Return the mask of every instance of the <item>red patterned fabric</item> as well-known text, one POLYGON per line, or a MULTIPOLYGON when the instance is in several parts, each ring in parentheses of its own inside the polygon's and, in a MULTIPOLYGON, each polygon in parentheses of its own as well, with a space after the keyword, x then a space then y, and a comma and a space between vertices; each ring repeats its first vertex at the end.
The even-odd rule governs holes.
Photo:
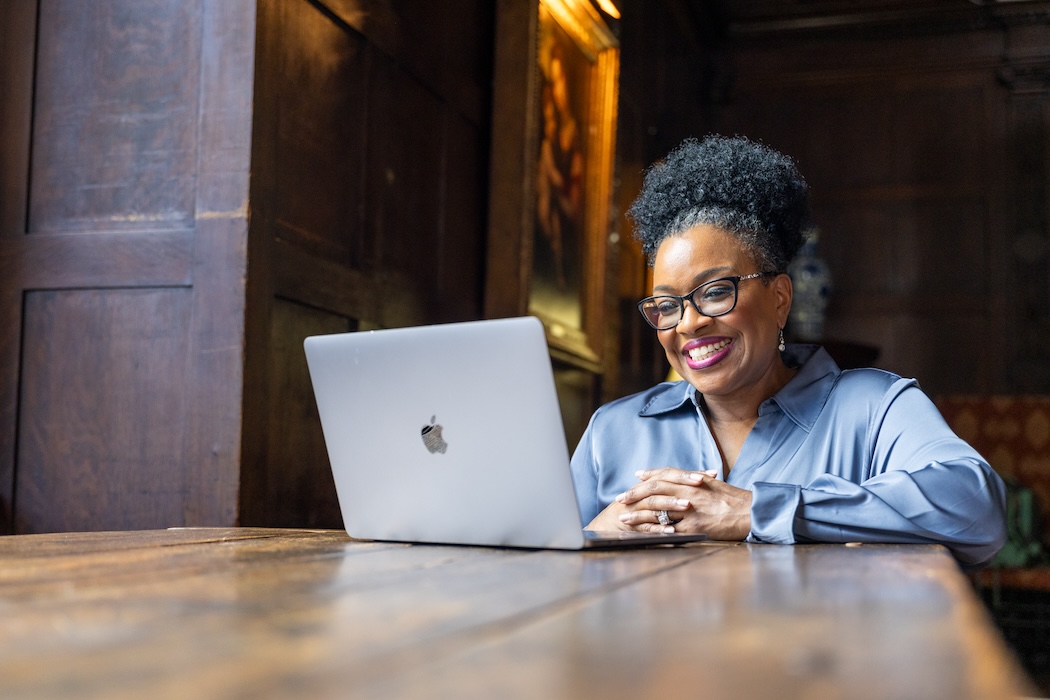
POLYGON ((1050 542, 1050 396, 974 396, 953 395, 936 398, 935 402, 948 423, 957 434, 973 446, 1003 478, 1011 476, 1036 494, 1041 515, 1041 529, 1043 542, 1050 542))

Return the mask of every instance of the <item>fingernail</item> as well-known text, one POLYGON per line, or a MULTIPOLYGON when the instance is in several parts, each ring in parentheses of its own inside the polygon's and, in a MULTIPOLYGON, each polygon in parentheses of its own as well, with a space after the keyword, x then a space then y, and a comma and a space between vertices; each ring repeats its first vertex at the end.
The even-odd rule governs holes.
POLYGON ((621 503, 625 502, 626 498, 626 492, 619 494, 615 499, 616 501, 621 503))
POLYGON ((706 473, 707 472, 688 472, 687 478, 693 481, 698 482, 702 481, 706 473))
POLYGON ((635 472, 635 476, 640 479, 645 479, 648 475, 648 470, 640 470, 635 472))
POLYGON ((676 499, 675 504, 679 507, 685 507, 691 504, 689 501, 685 499, 676 499))
POLYGON ((631 518, 630 514, 626 513, 619 515, 619 520, 622 522, 626 522, 631 518))
POLYGON ((718 470, 705 470, 703 473, 710 477, 716 477, 718 472, 716 471, 718 470))
POLYGON ((667 526, 662 529, 663 534, 671 534, 675 533, 675 529, 674 526, 667 526))

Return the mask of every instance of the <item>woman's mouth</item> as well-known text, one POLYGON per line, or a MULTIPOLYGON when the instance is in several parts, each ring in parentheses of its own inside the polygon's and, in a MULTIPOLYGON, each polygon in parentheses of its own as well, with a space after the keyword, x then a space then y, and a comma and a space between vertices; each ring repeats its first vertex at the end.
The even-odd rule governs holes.
POLYGON ((688 363, 691 368, 698 369, 713 364, 722 358, 727 352, 726 348, 732 344, 732 339, 723 339, 712 342, 704 343, 687 348, 684 353, 688 359, 688 363))

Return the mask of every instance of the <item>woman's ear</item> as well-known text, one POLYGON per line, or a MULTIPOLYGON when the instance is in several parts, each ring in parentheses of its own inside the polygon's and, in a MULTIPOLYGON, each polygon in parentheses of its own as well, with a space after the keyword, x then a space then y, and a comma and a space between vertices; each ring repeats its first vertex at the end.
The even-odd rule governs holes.
POLYGON ((793 297, 793 287, 791 278, 785 272, 776 276, 772 283, 776 305, 776 309, 779 326, 782 328, 786 327, 793 297))

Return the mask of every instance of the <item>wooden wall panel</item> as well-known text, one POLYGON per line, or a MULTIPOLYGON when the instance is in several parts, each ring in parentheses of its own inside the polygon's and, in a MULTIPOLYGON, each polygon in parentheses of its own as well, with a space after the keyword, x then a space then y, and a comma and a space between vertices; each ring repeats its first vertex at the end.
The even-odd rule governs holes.
POLYGON ((186 495, 185 415, 192 406, 186 378, 191 291, 180 289, 34 291, 26 294, 20 406, 18 475, 15 492, 15 528, 18 533, 133 528, 162 528, 186 524, 183 505, 186 495))
POLYGON ((369 79, 367 98, 370 107, 365 176, 366 225, 368 246, 364 263, 369 268, 395 271, 404 274, 416 288, 409 293, 419 304, 426 304, 429 296, 422 291, 436 288, 434 261, 440 256, 444 188, 447 184, 444 171, 446 143, 444 109, 439 99, 411 76, 400 70, 395 61, 377 53, 369 79))
MULTIPOLYGON (((855 54, 859 46, 844 37, 784 46, 782 67, 760 75, 749 61, 765 61, 761 51, 740 50, 736 61, 747 66, 747 79, 737 83, 733 101, 724 109, 718 131, 738 132, 766 142, 794 157, 812 189, 813 223, 821 228, 820 248, 832 271, 833 287, 826 331, 829 338, 879 346, 878 366, 918 378, 929 392, 975 392, 1003 386, 1001 349, 994 343, 974 343, 975 334, 986 337, 1004 289, 992 280, 998 265, 992 240, 996 169, 988 165, 995 151, 991 135, 1004 94, 995 77, 995 58, 974 65, 972 54, 957 55, 957 66, 946 67, 944 53, 916 53, 932 63, 894 63, 884 53, 870 55, 870 66, 855 54), (819 44, 835 60, 809 64, 801 57, 817 55, 811 44, 819 44)), ((955 37, 930 40, 946 51, 960 49, 955 37)))
POLYGON ((255 0, 201 0, 202 42, 200 59, 201 91, 198 125, 200 158, 196 164, 196 216, 194 236, 193 309, 189 331, 188 380, 194 391, 194 406, 183 416, 188 425, 186 447, 188 493, 185 504, 188 524, 238 523, 238 496, 243 476, 241 449, 243 422, 246 289, 248 266, 249 180, 253 113, 253 80, 255 52, 255 0))
POLYGON ((0 495, 3 532, 236 524, 239 482, 244 305, 255 0, 111 0, 92 4, 57 0, 16 0, 3 4, 2 40, 0 127, 4 195, 0 200, 0 324, 9 330, 0 337, 0 495))
POLYGON ((368 102, 364 99, 368 64, 367 44, 361 35, 300 0, 284 0, 279 3, 280 40, 275 48, 276 113, 275 212, 280 236, 305 249, 352 267, 359 267, 363 206, 363 165, 366 149, 364 126, 368 102))
POLYGON ((1006 389, 1019 393, 1050 393, 1050 364, 1047 360, 1047 348, 1050 343, 1050 254, 1050 47, 1050 28, 1044 28, 1041 38, 1042 60, 1023 69, 1012 66, 1005 71, 1004 82, 1008 90, 1007 113, 1008 134, 1002 144, 1001 154, 1006 165, 1005 171, 1007 236, 1004 242, 1002 283, 1010 295, 1001 312, 1006 321, 1004 337, 1004 354, 1010 359, 1005 370, 1007 380, 1006 389))
POLYGON ((313 397, 303 346, 304 339, 311 335, 356 331, 357 322, 283 299, 276 299, 273 307, 268 385, 269 430, 258 438, 266 443, 267 461, 273 468, 265 471, 263 492, 254 495, 248 488, 243 493, 242 517, 249 522, 265 522, 271 526, 341 528, 342 521, 316 404, 313 397))
POLYGON ((259 2, 251 194, 252 212, 248 276, 241 515, 243 524, 333 526, 341 522, 304 360, 301 340, 311 334, 480 318, 486 181, 492 8, 480 0, 457 0, 451 3, 267 0, 259 2))
POLYGON ((0 326, 4 329, 0 336, 0 534, 13 531, 14 485, 17 455, 18 390, 20 370, 23 288, 16 278, 21 267, 19 251, 13 249, 25 239, 28 205, 30 161, 36 43, 31 37, 35 37, 38 9, 36 0, 13 0, 0 4, 0 146, 0 326))
POLYGON ((448 130, 444 174, 446 185, 443 219, 440 224, 441 256, 435 260, 437 283, 432 311, 437 322, 471 319, 478 317, 482 303, 485 255, 485 220, 479 215, 486 211, 488 152, 478 138, 478 128, 458 113, 447 111, 445 116, 448 130))
POLYGON ((494 318, 526 314, 529 291, 532 235, 535 220, 536 166, 540 134, 538 116, 533 109, 539 91, 539 75, 533 58, 538 50, 539 0, 498 0, 494 34, 498 37, 493 54, 492 130, 489 177, 490 189, 487 226, 489 244, 486 253, 486 286, 484 292, 484 311, 486 316, 494 318), (521 127, 525 123, 524 133, 516 137, 499 138, 500 133, 521 127))
POLYGON ((975 304, 984 306, 989 288, 986 240, 987 207, 980 198, 956 197, 927 198, 917 195, 911 198, 868 200, 849 198, 843 201, 823 203, 814 222, 822 227, 821 250, 833 269, 835 309, 843 313, 887 311, 892 309, 939 308, 975 304))
MULTIPOLYGON (((87 4, 71 0, 12 0, 1 3, 0 128, 0 323, 13 330, 1 337, 0 418, 0 519, 26 530, 72 527, 259 524, 337 525, 334 495, 300 344, 306 334, 362 328, 480 317, 494 9, 483 0, 432 3, 344 0, 114 0, 87 4), (178 385, 181 404, 170 416, 163 401, 155 407, 173 423, 167 432, 127 428, 126 401, 107 392, 111 386, 126 386, 144 401, 178 385), (86 475, 97 510, 78 505, 64 521, 43 506, 74 500, 77 481, 62 482, 61 475, 86 475), (179 299, 162 360, 143 349, 168 300, 179 299), (107 379, 82 386, 73 405, 57 406, 50 387, 72 375, 107 379), (44 353, 52 334, 63 342, 75 335, 77 308, 94 336, 80 338, 79 354, 44 353), (129 477, 132 460, 143 455, 154 475, 129 477), (140 339, 112 352, 116 338, 140 339), (101 436, 80 447, 82 433, 101 436)), ((136 420, 160 420, 135 404, 136 420)))
POLYGON ((8 239, 25 231, 28 190, 25 180, 29 165, 35 43, 26 38, 36 31, 36 0, 10 0, 0 4, 0 67, 0 95, 4 96, 0 104, 0 146, 4 155, 0 160, 0 238, 8 239))
POLYGON ((29 232, 54 232, 78 230, 189 228, 194 220, 197 116, 199 72, 185 69, 199 62, 201 32, 199 4, 172 0, 145 0, 133 3, 83 3, 78 0, 41 0, 39 18, 39 45, 33 131, 33 149, 29 220, 29 232))

